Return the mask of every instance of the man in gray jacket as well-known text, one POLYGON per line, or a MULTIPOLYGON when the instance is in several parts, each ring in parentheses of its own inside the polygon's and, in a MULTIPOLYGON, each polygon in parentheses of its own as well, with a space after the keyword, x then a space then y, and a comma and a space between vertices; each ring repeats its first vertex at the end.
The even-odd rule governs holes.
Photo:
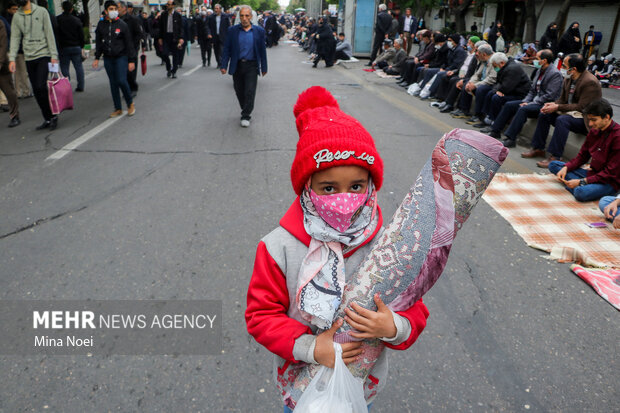
POLYGON ((56 128, 58 117, 52 114, 49 102, 47 86, 48 70, 48 63, 58 63, 58 53, 49 13, 45 8, 32 4, 30 0, 17 0, 19 8, 12 19, 11 30, 11 38, 9 56, 9 69, 13 74, 16 69, 16 58, 21 45, 23 49, 28 75, 33 88, 35 97, 45 121, 35 129, 39 130, 48 128, 52 130, 56 128))
POLYGON ((338 60, 350 60, 352 56, 352 46, 349 41, 345 39, 345 34, 341 32, 338 36, 338 42, 336 46, 336 50, 335 59, 338 60))
POLYGON ((524 99, 510 101, 505 104, 491 126, 480 131, 486 133, 495 138, 500 139, 502 131, 512 117, 514 117, 508 129, 505 134, 506 138, 503 142, 506 147, 516 147, 516 138, 526 122, 528 118, 537 118, 543 105, 547 102, 553 102, 559 97, 562 85, 562 76, 558 69, 553 65, 554 57, 553 52, 547 48, 538 52, 533 63, 538 69, 534 76, 532 84, 528 93, 524 99))

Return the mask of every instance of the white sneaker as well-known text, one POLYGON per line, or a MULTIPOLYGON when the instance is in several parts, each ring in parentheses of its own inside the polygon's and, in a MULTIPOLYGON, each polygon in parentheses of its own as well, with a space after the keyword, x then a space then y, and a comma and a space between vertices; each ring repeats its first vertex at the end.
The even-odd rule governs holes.
POLYGON ((250 121, 246 119, 242 119, 240 123, 241 127, 242 127, 246 128, 250 126, 250 121))

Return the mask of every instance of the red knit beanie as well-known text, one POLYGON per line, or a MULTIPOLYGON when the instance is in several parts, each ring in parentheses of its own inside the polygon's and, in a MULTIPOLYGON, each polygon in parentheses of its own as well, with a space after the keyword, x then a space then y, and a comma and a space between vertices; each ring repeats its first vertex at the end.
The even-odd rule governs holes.
POLYGON ((316 172, 333 167, 353 165, 361 167, 369 171, 376 189, 380 190, 383 179, 383 162, 375 146, 373 138, 357 120, 341 111, 337 102, 330 92, 320 86, 312 86, 300 94, 293 110, 296 118, 296 124, 299 135, 296 153, 291 170, 291 176, 292 184, 296 194, 300 195, 310 176, 316 172))

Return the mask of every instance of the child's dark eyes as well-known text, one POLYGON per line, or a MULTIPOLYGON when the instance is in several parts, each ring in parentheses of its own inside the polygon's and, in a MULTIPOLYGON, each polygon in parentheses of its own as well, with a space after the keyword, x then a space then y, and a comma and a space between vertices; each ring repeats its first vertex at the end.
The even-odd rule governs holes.
POLYGON ((323 188, 323 191, 327 193, 330 193, 334 191, 334 187, 332 186, 327 186, 323 188))
POLYGON ((351 189, 355 192, 357 192, 362 190, 362 185, 360 184, 355 184, 351 186, 351 189))

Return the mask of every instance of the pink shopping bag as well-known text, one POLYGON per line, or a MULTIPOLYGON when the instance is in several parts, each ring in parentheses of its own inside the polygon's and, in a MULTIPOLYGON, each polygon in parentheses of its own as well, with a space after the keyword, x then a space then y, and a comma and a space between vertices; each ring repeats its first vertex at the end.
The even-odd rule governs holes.
POLYGON ((51 73, 47 81, 48 89, 48 94, 51 110, 55 116, 65 110, 69 110, 73 109, 73 99, 70 81, 60 73, 51 73))

